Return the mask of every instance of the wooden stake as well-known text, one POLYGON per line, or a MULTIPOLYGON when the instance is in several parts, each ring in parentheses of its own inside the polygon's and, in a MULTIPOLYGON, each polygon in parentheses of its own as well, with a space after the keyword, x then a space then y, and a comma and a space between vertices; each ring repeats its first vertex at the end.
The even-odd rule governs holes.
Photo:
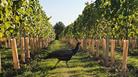
POLYGON ((88 39, 87 43, 88 45, 88 50, 90 48, 91 44, 91 39, 88 39))
POLYGON ((70 41, 70 45, 72 45, 72 40, 71 37, 69 43, 70 41))
POLYGON ((44 38, 42 38, 42 48, 44 48, 44 38))
POLYGON ((40 37, 38 37, 38 42, 37 40, 38 48, 38 52, 40 48, 40 37))
POLYGON ((8 48, 11 48, 11 42, 9 37, 8 40, 8 48))
POLYGON ((87 41, 85 38, 83 41, 83 49, 87 50, 86 49, 87 41))
POLYGON ((122 65, 122 73, 123 77, 126 77, 127 73, 127 63, 128 51, 128 40, 124 40, 123 43, 123 52, 122 65))
POLYGON ((103 54, 105 57, 106 47, 106 41, 103 37, 102 42, 103 50, 103 54))
POLYGON ((24 44, 24 37, 21 37, 21 62, 25 63, 25 57, 24 44))
POLYGON ((20 65, 19 62, 17 49, 16 40, 14 37, 12 40, 11 38, 11 44, 12 42, 11 46, 12 44, 12 51, 13 61, 14 69, 17 69, 15 70, 20 69, 20 65))
POLYGON ((99 40, 96 40, 96 57, 99 57, 99 40))
POLYGON ((7 44, 8 41, 5 37, 5 47, 8 48, 8 42, 7 44))
POLYGON ((40 48, 42 48, 42 46, 43 38, 40 38, 40 48))
POLYGON ((104 57, 103 55, 104 59, 104 65, 107 66, 108 66, 108 51, 107 44, 107 40, 105 39, 103 39, 103 51, 104 49, 103 53, 104 57))
POLYGON ((37 43, 36 38, 33 39, 34 43, 33 41, 34 47, 34 52, 36 52, 37 47, 36 43, 37 45, 36 41, 37 43))
POLYGON ((48 47, 49 43, 49 38, 47 38, 47 43, 46 41, 48 47))
POLYGON ((44 44, 44 48, 46 48, 46 39, 44 38, 43 40, 44 44))
POLYGON ((34 43, 33 38, 30 38, 30 44, 29 42, 32 52, 34 49, 34 44, 33 46, 34 43))
POLYGON ((92 44, 92 53, 94 56, 95 48, 94 50, 95 43, 94 39, 91 40, 92 44))
POLYGON ((83 50, 83 39, 81 39, 81 45, 80 45, 83 50))
POLYGON ((26 55, 28 62, 30 58, 30 54, 29 45, 29 38, 27 37, 25 38, 26 46, 26 55))
POLYGON ((112 39, 111 42, 111 63, 114 64, 115 60, 115 40, 112 39))
POLYGON ((45 41, 45 47, 49 46, 48 45, 48 37, 45 41))
POLYGON ((36 37, 36 52, 38 52, 39 46, 39 39, 40 38, 36 37))

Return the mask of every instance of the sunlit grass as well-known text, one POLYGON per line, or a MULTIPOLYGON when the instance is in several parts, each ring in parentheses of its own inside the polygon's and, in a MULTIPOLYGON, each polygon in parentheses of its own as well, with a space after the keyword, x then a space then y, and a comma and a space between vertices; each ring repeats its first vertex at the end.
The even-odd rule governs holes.
MULTIPOLYGON (((66 65, 64 61, 63 63, 63 61, 58 64, 56 68, 48 71, 48 77, 100 77, 101 74, 103 75, 101 77, 105 77, 103 76, 107 77, 107 73, 105 71, 104 72, 102 68, 100 68, 100 65, 95 62, 91 61, 86 61, 84 60, 89 59, 88 56, 90 56, 86 53, 78 52, 80 53, 78 53, 74 56, 72 58, 68 63, 69 65, 69 69, 66 65), (100 74, 97 74, 98 73, 100 74)), ((48 59, 50 60, 45 60, 46 64, 46 66, 51 68, 52 67, 54 66, 57 60, 58 59, 48 59)))
POLYGON ((53 43, 49 46, 48 47, 48 51, 51 52, 56 50, 63 49, 67 48, 67 45, 65 43, 61 43, 61 41, 55 40, 54 43, 53 43))
MULTIPOLYGON (((128 64, 134 65, 133 66, 138 68, 138 56, 128 56, 128 64)), ((118 53, 117 51, 116 56, 117 61, 118 60, 122 60, 122 53, 118 53)))
MULTIPOLYGON (((37 57, 33 60, 32 60, 30 64, 22 64, 22 69, 21 73, 17 73, 12 70, 13 67, 12 62, 12 54, 11 49, 5 49, 7 50, 2 50, 2 66, 4 67, 3 70, 4 74, 10 76, 10 74, 15 76, 18 77, 116 77, 116 74, 114 74, 110 72, 106 69, 105 68, 107 67, 103 67, 100 63, 99 65, 96 61, 93 61, 87 52, 79 52, 74 56, 72 58, 68 63, 69 67, 69 69, 66 65, 64 61, 62 61, 58 64, 56 68, 53 69, 53 68, 58 60, 56 59, 40 59, 37 57), (38 59, 40 60, 37 60, 38 59)), ((43 56, 47 56, 47 52, 51 52, 60 49, 66 49, 69 47, 66 44, 56 40, 52 44, 48 46, 48 50, 40 52, 38 55, 43 56)), ((134 65, 133 66, 138 68, 138 57, 136 56, 129 56, 128 59, 128 64, 134 65)), ((120 60, 120 62, 122 58, 121 56, 122 54, 120 52, 116 52, 116 60, 120 60)), ((133 77, 133 74, 130 74, 131 77, 133 77)), ((101 49, 100 51, 102 52, 101 49)))

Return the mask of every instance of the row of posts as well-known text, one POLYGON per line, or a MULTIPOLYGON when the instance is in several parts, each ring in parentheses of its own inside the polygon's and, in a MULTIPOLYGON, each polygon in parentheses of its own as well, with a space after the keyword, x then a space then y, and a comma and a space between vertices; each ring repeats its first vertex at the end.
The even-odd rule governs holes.
MULTIPOLYGON (((110 66, 110 65, 112 66, 115 62, 115 49, 118 44, 123 50, 122 55, 121 69, 123 77, 126 77, 127 67, 127 61, 128 53, 129 45, 132 49, 136 48, 137 44, 136 38, 135 40, 113 40, 115 39, 108 40, 103 38, 102 40, 99 40, 95 39, 97 40, 91 39, 79 39, 79 40, 81 43, 81 49, 86 50, 87 50, 91 53, 97 57, 99 57, 100 53, 99 50, 100 46, 101 46, 103 50, 103 54, 101 55, 103 55, 104 63, 105 66, 110 66), (111 62, 109 62, 109 51, 112 51, 110 52, 111 62)), ((63 41, 69 41, 69 45, 70 44, 73 46, 75 46, 77 42, 76 40, 71 38, 72 39, 68 39, 62 38, 63 41)))
MULTIPOLYGON (((5 48, 11 48, 12 50, 13 63, 14 69, 20 69, 20 61, 22 63, 29 62, 31 57, 30 54, 30 52, 34 53, 38 53, 39 52, 41 48, 46 48, 50 42, 51 41, 53 41, 49 38, 45 39, 47 38, 32 38, 26 37, 22 37, 19 39, 13 38, 5 39, 5 48), (20 48, 21 52, 21 58, 19 62, 19 59, 18 48, 20 48)), ((1 62, 1 58, 0 60, 1 62)))

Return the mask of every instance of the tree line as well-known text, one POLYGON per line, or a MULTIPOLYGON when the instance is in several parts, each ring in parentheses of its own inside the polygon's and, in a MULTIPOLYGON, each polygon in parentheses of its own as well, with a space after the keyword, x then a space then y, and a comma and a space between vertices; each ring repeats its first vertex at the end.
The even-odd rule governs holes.
POLYGON ((66 28, 62 34, 63 36, 71 38, 73 37, 78 38, 91 38, 98 39, 107 37, 110 38, 117 39, 121 39, 136 38, 138 35, 138 24, 137 26, 138 20, 138 1, 136 0, 96 0, 95 2, 91 3, 86 3, 86 6, 83 11, 81 15, 79 15, 77 19, 72 23, 66 27, 66 28))

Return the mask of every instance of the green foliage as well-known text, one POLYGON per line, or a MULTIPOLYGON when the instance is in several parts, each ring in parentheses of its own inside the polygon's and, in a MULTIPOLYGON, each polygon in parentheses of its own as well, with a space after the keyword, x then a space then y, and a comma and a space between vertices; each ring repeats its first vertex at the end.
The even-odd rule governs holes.
POLYGON ((0 3, 0 37, 9 37, 13 36, 15 37, 20 35, 21 36, 41 37, 49 37, 54 38, 54 32, 52 26, 49 22, 49 18, 50 19, 42 9, 42 8, 39 3, 39 0, 1 0, 0 3))
POLYGON ((85 8, 81 15, 78 16, 78 17, 74 23, 73 23, 66 28, 63 34, 66 36, 74 37, 85 38, 102 38, 108 35, 109 36, 111 36, 108 38, 126 38, 126 39, 130 37, 137 37, 138 35, 138 27, 136 23, 138 23, 137 19, 138 15, 138 0, 97 0, 93 3, 87 3, 85 8), (69 34, 72 33, 71 35, 69 34), (72 29, 74 30, 71 30, 72 29))

